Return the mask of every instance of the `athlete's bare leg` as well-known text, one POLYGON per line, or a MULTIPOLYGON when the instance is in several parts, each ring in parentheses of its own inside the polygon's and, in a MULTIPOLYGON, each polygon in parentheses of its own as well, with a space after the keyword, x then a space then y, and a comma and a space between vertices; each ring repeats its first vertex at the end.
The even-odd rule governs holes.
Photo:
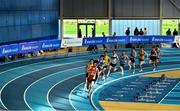
POLYGON ((132 66, 131 65, 131 61, 128 62, 129 69, 130 71, 132 66))
POLYGON ((124 73, 124 69, 121 65, 120 67, 121 72, 122 76, 124 73))
POLYGON ((90 88, 88 93, 88 97, 90 97, 90 95, 91 95, 94 84, 94 81, 92 81, 90 85, 90 88))
POLYGON ((108 72, 107 77, 109 77, 111 69, 112 69, 112 68, 111 64, 108 69, 108 72))

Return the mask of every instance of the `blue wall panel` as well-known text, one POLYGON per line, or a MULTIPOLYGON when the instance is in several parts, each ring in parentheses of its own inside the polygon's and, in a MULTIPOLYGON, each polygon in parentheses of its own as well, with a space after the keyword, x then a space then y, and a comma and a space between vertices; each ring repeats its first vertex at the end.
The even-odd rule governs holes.
POLYGON ((8 38, 8 28, 6 27, 2 27, 0 31, 1 37, 0 36, 0 41, 5 42, 7 42, 8 38))
POLYGON ((0 0, 0 43, 11 42, 25 40, 40 38, 46 37, 49 36, 57 36, 58 38, 58 29, 59 9, 59 0, 0 0))

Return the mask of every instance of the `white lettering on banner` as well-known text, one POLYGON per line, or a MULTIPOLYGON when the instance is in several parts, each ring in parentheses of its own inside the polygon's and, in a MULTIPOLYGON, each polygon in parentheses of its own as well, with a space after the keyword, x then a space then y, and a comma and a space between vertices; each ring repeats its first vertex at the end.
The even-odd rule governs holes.
POLYGON ((27 50, 39 49, 37 48, 40 46, 28 46, 22 45, 22 51, 27 50))
POLYGON ((61 47, 59 45, 61 44, 56 43, 58 44, 52 44, 54 48, 55 47, 61 47))
POLYGON ((140 42, 141 40, 141 38, 136 38, 130 37, 130 42, 140 42))
POLYGON ((134 38, 130 37, 130 42, 132 42, 132 39, 134 38))
POLYGON ((49 44, 43 43, 42 48, 50 48, 55 47, 59 47, 59 46, 58 42, 57 44, 51 44, 53 43, 49 44))
POLYGON ((114 43, 125 42, 125 39, 121 39, 119 38, 113 39, 107 38, 107 43, 114 43))
POLYGON ((130 42, 149 42, 149 38, 136 38, 130 37, 130 42))
POLYGON ((31 50, 31 46, 27 46, 27 47, 23 45, 22 46, 22 50, 31 50))
POLYGON ((134 38, 130 37, 130 42, 136 42, 141 41, 140 38, 134 38))
POLYGON ((3 54, 12 53, 13 52, 17 52, 18 50, 18 48, 12 49, 7 49, 3 48, 2 53, 3 54))
POLYGON ((153 37, 152 40, 152 42, 171 42, 173 40, 169 38, 170 39, 164 38, 157 38, 153 37))
POLYGON ((82 40, 84 39, 80 38, 75 38, 77 39, 62 39, 61 46, 62 47, 69 47, 78 46, 82 46, 82 40))
POLYGON ((98 43, 102 44, 103 42, 103 40, 89 40, 85 39, 84 44, 100 44, 98 43))
POLYGON ((52 47, 52 44, 47 44, 43 43, 42 48, 48 48, 52 47))

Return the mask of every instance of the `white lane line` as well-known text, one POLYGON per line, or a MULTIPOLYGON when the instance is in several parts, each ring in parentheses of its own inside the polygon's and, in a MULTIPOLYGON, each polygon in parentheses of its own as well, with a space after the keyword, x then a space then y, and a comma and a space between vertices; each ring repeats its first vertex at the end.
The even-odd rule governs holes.
MULTIPOLYGON (((74 88, 70 93, 69 96, 69 100, 71 105, 74 109, 74 110, 78 111, 74 105, 73 106, 72 99, 72 94, 74 91, 75 90, 83 84, 85 83, 83 82, 81 83, 74 88)), ((114 73, 111 74, 117 74, 118 72, 114 73)), ((129 71, 125 71, 123 72, 127 72, 129 71)))
POLYGON ((29 58, 18 59, 18 60, 8 62, 0 64, 0 66, 3 65, 5 65, 10 63, 21 62, 22 61, 33 60, 47 58, 60 57, 63 55, 61 54, 55 54, 53 55, 46 55, 40 56, 29 58))
POLYGON ((69 95, 69 99, 71 106, 75 109, 73 110, 78 111, 74 105, 73 105, 71 100, 72 98, 71 99, 72 95, 72 94, 76 88, 77 88, 83 84, 85 83, 83 82, 81 83, 74 88, 73 87, 73 91, 72 89, 69 95))
MULTIPOLYGON (((25 97, 25 100, 29 108, 30 106, 28 104, 26 100, 26 97, 24 96, 25 97)), ((48 102, 51 107, 54 109, 50 103, 48 98, 48 102)), ((70 103, 74 109, 75 107, 74 108, 70 99, 70 103)), ((51 88, 50 91, 53 87, 55 87, 56 85, 51 88)), ((67 80, 66 78, 65 80, 67 80)), ((34 82, 33 84, 35 84, 34 82)), ((35 81, 38 82, 38 81, 35 81)), ((32 87, 32 84, 31 84, 32 87)), ((48 92, 49 93, 49 91, 48 92)), ((32 110, 32 108, 31 109, 32 110)), ((75 110, 77 110, 75 109, 75 110)), ((149 68, 149 67, 148 67, 149 68)), ((76 76, 76 75, 75 75, 76 76)), ((46 77, 45 77, 46 78, 46 77)), ((42 79, 43 79, 43 78, 42 79)), ((61 81, 60 81, 61 82, 61 81)), ((82 83, 81 83, 82 84, 82 83)), ((29 88, 28 89, 29 89, 29 88)), ((27 90, 26 90, 27 91, 27 90)), ((26 94, 25 95, 26 95, 26 94)), ((48 94, 49 95, 49 94, 48 94)), ((48 97, 48 96, 47 96, 48 97)))
MULTIPOLYGON (((94 103, 93 98, 93 96, 97 90, 101 88, 106 85, 119 80, 132 77, 140 75, 146 75, 144 74, 154 73, 166 71, 175 70, 179 70, 180 68, 171 68, 173 69, 168 69, 156 71, 155 72, 151 71, 149 72, 136 74, 124 77, 113 80, 106 83, 102 85, 101 85, 94 90, 91 95, 91 102, 93 106, 95 109, 95 110, 100 111, 96 106, 94 103)), ((167 66, 168 66, 168 65, 167 64, 167 66)))
MULTIPOLYGON (((51 66, 43 68, 29 72, 15 78, 8 82, 1 88, 0 93, 0 102, 3 106, 4 108, 8 110, 7 108, 3 103, 1 97, 2 99, 1 95, 2 97, 2 92, 5 87, 10 83, 14 81, 19 78, 32 73, 42 70, 49 68, 60 66, 71 64, 75 63, 84 62, 82 61, 77 61, 79 62, 75 62, 60 64, 51 66)), ((85 59, 85 61, 86 61, 86 60, 85 59)))
MULTIPOLYGON (((22 66, 13 68, 2 72, 0 72, 0 76, 1 75, 4 73, 14 70, 25 67, 28 67, 32 65, 36 65, 44 63, 52 62, 55 61, 55 62, 58 61, 62 61, 66 59, 68 59, 66 60, 71 59, 73 58, 65 58, 65 59, 59 58, 60 59, 50 60, 44 61, 36 63, 34 63, 27 65, 22 66)), ((97 55, 87 55, 85 56, 82 57, 96 56, 99 56, 97 55)), ((77 59, 78 58, 83 58, 81 57, 72 57, 77 59)))
MULTIPOLYGON (((0 97, 0 104, 1 102, 4 108, 4 105, 1 99, 1 96, 0 97)), ((8 84, 16 79, 18 78, 16 78, 8 82, 8 84)), ((90 55, 90 56, 99 56, 97 55, 90 55)), ((1 95, 2 91, 2 90, 1 88, 0 95, 1 95)), ((79 57, 72 57, 75 58, 81 58, 79 57)), ((87 56, 82 56, 84 57, 89 56, 89 55, 86 55, 87 56)), ((71 58, 65 58, 68 59, 73 59, 71 58)), ((28 72, 30 73, 34 72, 33 70, 32 72, 28 72)), ((45 61, 45 62, 49 62, 50 61, 45 61)), ((7 84, 3 87, 4 90, 4 88, 7 84)), ((54 68, 56 66, 55 64, 54 68)), ((34 63, 37 64, 39 63, 34 63)), ((51 61, 52 61, 51 59, 50 62, 51 61)), ((26 74, 28 74, 27 72, 26 74)), ((61 58, 60 57, 60 59, 61 59, 61 58)), ((56 60, 57 60, 57 59, 56 58, 56 60)), ((53 61, 54 61, 55 60, 53 60, 53 61)), ((31 63, 31 65, 32 65, 32 64, 31 63)), ((42 69, 41 68, 41 70, 42 70, 42 69)), ((6 107, 5 106, 5 108, 6 108, 6 107)))
POLYGON ((57 83, 51 87, 48 91, 47 96, 47 100, 49 104, 51 107, 52 108, 55 110, 51 103, 50 104, 49 95, 52 89, 61 83, 68 80, 69 79, 73 78, 77 76, 83 75, 85 73, 80 73, 82 74, 75 75, 67 78, 57 83))
MULTIPOLYGON (((79 69, 84 67, 86 66, 80 66, 82 67, 78 67, 65 70, 54 73, 50 75, 44 77, 34 82, 27 87, 23 95, 24 101, 28 107, 32 110, 33 110, 28 103, 26 97, 27 92, 32 86, 33 88, 33 84, 34 86, 37 82, 42 81, 42 80, 55 75, 58 74, 68 71, 74 70, 75 69, 79 69)), ((50 107, 52 106, 48 103, 50 107)))
MULTIPOLYGON (((1 97, 2 99, 1 95, 2 97, 2 91, 8 84, 17 79, 25 75, 27 75, 31 73, 39 71, 44 69, 58 66, 70 64, 75 63, 86 61, 88 60, 82 60, 84 61, 80 61, 76 62, 78 61, 74 62, 66 63, 52 66, 40 69, 29 72, 15 78, 8 82, 1 88, 0 93, 0 105, 1 103, 3 107, 8 110, 7 108, 3 103, 1 97)), ((43 62, 35 63, 33 64, 38 64, 48 62, 60 60, 58 59, 54 60, 52 60, 43 62)), ((98 54, 96 55, 86 55, 82 57, 89 57, 94 56, 95 57, 100 55, 98 54)), ((5 71, 0 73, 0 74, 6 72, 11 71, 9 70, 5 71)), ((72 57, 77 59, 78 58, 83 58, 81 57, 77 57, 79 56, 75 57, 72 57)), ((19 67, 15 68, 11 69, 11 70, 21 68, 19 67)), ((67 59, 73 59, 71 58, 64 58, 67 59)), ((65 60, 61 58, 59 59, 61 60, 65 60)), ((29 65, 25 65, 28 66, 33 65, 31 64, 29 65)), ((20 66, 23 67, 25 66, 20 66)))
MULTIPOLYGON (((72 103, 71 98, 70 101, 70 102, 72 106, 75 110, 77 110, 73 104, 72 103)), ((116 74, 120 72, 114 72, 116 73, 112 73, 112 74, 116 74)), ((149 69, 151 67, 148 67, 144 69, 149 69)), ((73 91, 71 91, 70 95, 72 95, 73 91)), ((77 86, 73 89, 74 91, 77 87, 77 86)), ((168 65, 163 65, 166 66, 170 66, 168 65)), ((153 73, 151 72, 153 71, 149 72, 149 73, 153 73)), ((126 71, 124 72, 129 72, 127 71, 126 71)), ((158 71, 154 72, 155 73, 158 71)), ((81 83, 82 84, 85 82, 81 83)), ((161 72, 163 72, 162 70, 161 72)), ((70 98, 72 97, 68 97, 70 98)), ((148 73, 147 72, 147 74, 148 74, 148 73)))
POLYGON ((162 101, 175 89, 180 83, 179 81, 173 88, 173 89, 166 94, 160 101, 158 104, 161 104, 162 101))
MULTIPOLYGON (((65 60, 61 58, 59 59, 53 60, 49 60, 36 63, 34 63, 27 65, 22 66, 13 68, 2 72, 0 72, 0 75, 4 74, 4 73, 18 69, 25 67, 30 67, 28 66, 36 65, 40 64, 45 63, 56 61, 59 60, 57 61, 61 60, 65 60)), ((93 56, 98 56, 99 54, 95 55, 86 55, 82 57, 93 56)), ((82 58, 80 57, 76 56, 78 57, 72 57, 75 58, 82 58)), ((67 59, 73 59, 71 58, 64 58, 67 59)), ((176 61, 175 59, 174 61, 176 61)), ((165 58, 165 57, 164 56, 164 58, 165 58)))
POLYGON ((13 63, 24 61, 35 59, 34 60, 41 58, 39 57, 37 58, 30 58, 20 59, 8 62, 0 64, 0 66, 8 64, 13 63))
POLYGON ((52 60, 48 61, 44 61, 36 63, 34 63, 22 66, 13 68, 11 69, 5 70, 7 71, 0 72, 0 75, 4 74, 4 73, 18 69, 25 67, 28 67, 32 65, 36 65, 44 63, 51 62, 55 61, 56 60, 52 60))

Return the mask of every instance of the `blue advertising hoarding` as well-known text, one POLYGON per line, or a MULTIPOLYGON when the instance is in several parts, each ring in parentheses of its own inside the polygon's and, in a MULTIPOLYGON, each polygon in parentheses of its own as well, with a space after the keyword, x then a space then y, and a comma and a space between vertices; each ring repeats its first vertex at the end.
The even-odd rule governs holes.
POLYGON ((83 41, 83 46, 97 45, 104 44, 120 44, 135 43, 173 43, 175 38, 174 36, 118 36, 116 37, 105 37, 89 38, 84 38, 83 41))
POLYGON ((21 53, 25 53, 32 52, 40 50, 40 46, 39 42, 27 42, 29 43, 24 43, 20 44, 21 49, 21 53))
POLYGON ((60 42, 61 44, 60 40, 54 39, 56 40, 46 40, 42 41, 28 42, 17 44, 6 45, 0 46, 0 57, 8 56, 20 53, 26 53, 33 52, 41 50, 59 49, 60 47, 60 42))
POLYGON ((128 41, 129 40, 127 36, 120 36, 116 37, 107 37, 105 41, 105 44, 126 44, 128 41))
POLYGON ((15 54, 19 53, 21 48, 20 48, 19 44, 13 44, 9 45, 5 45, 1 46, 1 50, 0 55, 2 56, 6 56, 15 54))
POLYGON ((151 42, 151 36, 129 36, 129 41, 126 42, 130 43, 147 43, 151 42))
MULTIPOLYGON (((170 44, 174 42, 175 41, 175 37, 173 36, 120 36, 114 37, 110 36, 112 37, 101 37, 87 38, 83 38, 82 41, 82 46, 103 45, 101 44, 119 44, 136 43, 170 43, 170 44)), ((16 54, 21 53, 25 53, 32 52, 40 50, 46 50, 59 49, 61 46, 61 40, 55 39, 53 40, 46 40, 33 42, 29 42, 17 44, 6 45, 0 46, 0 57, 5 56, 13 55, 16 54)))
POLYGON ((151 39, 152 37, 151 42, 162 43, 173 43, 175 39, 175 37, 173 36, 152 36, 151 39))
POLYGON ((106 38, 104 37, 100 37, 94 38, 96 37, 92 38, 84 38, 83 41, 83 46, 97 45, 104 44, 105 44, 106 38))
POLYGON ((59 43, 62 43, 58 40, 51 40, 47 41, 40 41, 42 51, 43 50, 56 49, 60 48, 61 44, 59 43))

